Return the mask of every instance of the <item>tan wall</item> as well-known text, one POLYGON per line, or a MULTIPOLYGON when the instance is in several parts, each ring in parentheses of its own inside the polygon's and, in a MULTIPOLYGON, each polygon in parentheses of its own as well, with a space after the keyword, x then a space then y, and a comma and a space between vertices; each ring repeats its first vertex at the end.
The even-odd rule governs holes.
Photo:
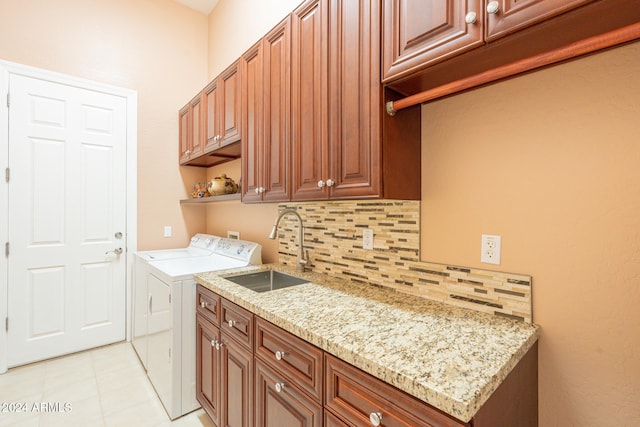
POLYGON ((187 209, 181 210, 178 200, 184 198, 197 177, 204 176, 204 171, 193 168, 179 169, 177 159, 177 110, 207 82, 207 17, 170 0, 55 0, 3 0, 0 9, 0 59, 24 64, 136 90, 138 94, 138 211, 138 237, 139 249, 181 246, 187 242, 188 236, 205 228, 203 215, 187 209), (174 238, 162 238, 163 225, 172 225, 174 238))
POLYGON ((489 268, 479 262, 481 233, 502 235, 502 261, 499 270, 533 275, 534 322, 542 326, 540 345, 540 426, 632 426, 640 423, 640 42, 423 106, 422 260, 489 268))
POLYGON ((303 0, 220 0, 209 16, 209 49, 208 68, 210 80, 216 76, 237 59, 248 49, 265 35, 278 23, 283 19, 300 4, 303 0))

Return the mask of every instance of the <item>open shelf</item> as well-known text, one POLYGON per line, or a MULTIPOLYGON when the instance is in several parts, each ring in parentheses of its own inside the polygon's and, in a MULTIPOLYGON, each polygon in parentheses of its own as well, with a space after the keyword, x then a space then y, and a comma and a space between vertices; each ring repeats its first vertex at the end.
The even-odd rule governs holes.
POLYGON ((230 194, 218 196, 214 196, 201 198, 196 198, 184 199, 180 200, 180 204, 203 204, 219 202, 224 201, 237 200, 241 200, 241 193, 233 193, 235 194, 230 194))

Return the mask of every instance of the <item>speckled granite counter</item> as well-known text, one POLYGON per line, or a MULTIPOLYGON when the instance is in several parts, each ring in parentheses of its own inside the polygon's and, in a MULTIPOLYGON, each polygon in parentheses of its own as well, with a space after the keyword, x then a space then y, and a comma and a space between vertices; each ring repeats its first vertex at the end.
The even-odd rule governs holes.
POLYGON ((196 275, 197 282, 227 299, 336 356, 463 421, 469 421, 536 341, 540 332, 536 325, 467 310, 371 286, 360 286, 317 273, 296 273, 294 269, 279 264, 226 270, 223 274, 207 273, 196 275), (308 279, 310 283, 258 294, 223 278, 246 272, 269 268, 308 279))

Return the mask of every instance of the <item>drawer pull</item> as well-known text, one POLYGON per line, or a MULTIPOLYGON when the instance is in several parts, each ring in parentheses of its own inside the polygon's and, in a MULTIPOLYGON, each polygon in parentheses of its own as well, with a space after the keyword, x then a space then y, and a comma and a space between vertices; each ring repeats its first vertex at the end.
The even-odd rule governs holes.
POLYGON ((237 324, 238 326, 238 322, 234 320, 229 320, 228 322, 228 326, 231 328, 235 327, 237 324))
POLYGON ((283 351, 276 351, 275 354, 276 359, 279 361, 283 359, 285 357, 286 353, 283 351))
POLYGON ((383 417, 381 412, 371 412, 369 418, 371 423, 373 427, 381 426, 382 420, 383 417))
POLYGON ((201 301, 201 306, 202 308, 206 308, 207 306, 207 302, 205 301, 201 301))
POLYGON ((281 393, 283 390, 284 392, 285 384, 281 382, 276 382, 275 385, 275 389, 277 393, 281 393))

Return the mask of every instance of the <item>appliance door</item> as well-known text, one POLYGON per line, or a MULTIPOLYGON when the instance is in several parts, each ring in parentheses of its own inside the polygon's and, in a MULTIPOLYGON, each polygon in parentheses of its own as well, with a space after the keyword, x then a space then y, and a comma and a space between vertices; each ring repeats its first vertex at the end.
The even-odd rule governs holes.
POLYGON ((195 280, 190 279, 182 281, 181 289, 182 293, 181 336, 182 371, 180 377, 176 380, 182 382, 182 415, 190 412, 200 407, 197 397, 196 390, 196 291, 196 284, 195 280))
POLYGON ((133 296, 133 303, 132 308, 133 312, 132 339, 132 344, 146 371, 148 367, 147 348, 147 320, 149 309, 148 284, 147 282, 149 274, 148 263, 142 259, 136 256, 135 258, 134 271, 133 296))
POLYGON ((148 291, 149 295, 147 343, 148 347, 148 359, 147 374, 166 410, 171 419, 178 415, 172 414, 175 410, 173 400, 174 394, 173 389, 174 385, 172 381, 173 359, 179 356, 179 351, 174 351, 173 344, 173 309, 171 289, 171 284, 162 281, 152 272, 147 276, 148 291))

